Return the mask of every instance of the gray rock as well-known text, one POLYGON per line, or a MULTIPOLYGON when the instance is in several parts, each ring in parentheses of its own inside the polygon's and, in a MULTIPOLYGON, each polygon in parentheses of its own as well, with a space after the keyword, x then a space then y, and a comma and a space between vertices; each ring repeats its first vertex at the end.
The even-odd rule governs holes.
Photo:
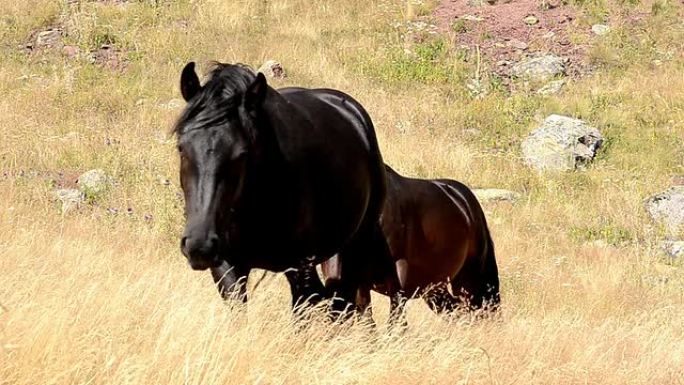
POLYGON ((565 60, 554 55, 547 55, 539 57, 526 59, 521 62, 514 65, 511 69, 511 74, 516 77, 525 78, 535 81, 543 82, 560 75, 564 75, 566 70, 566 64, 565 60))
POLYGON ((648 198, 645 203, 647 211, 654 220, 664 223, 670 232, 677 232, 684 224, 684 186, 674 186, 661 193, 648 198))
POLYGON ((513 202, 517 201, 521 196, 519 193, 508 190, 502 189, 490 188, 492 189, 474 189, 472 190, 480 202, 500 201, 513 202))
POLYGON ((286 77, 284 70, 280 63, 274 60, 267 60, 257 71, 264 74, 268 78, 276 79, 280 79, 286 77))
POLYGON ((584 121, 554 114, 547 117, 539 128, 531 132, 521 145, 524 161, 539 171, 560 171, 573 170, 581 167, 592 160, 603 141, 601 133, 595 128, 587 125, 584 121))
POLYGON ((40 32, 37 36, 36 39, 36 47, 45 47, 54 45, 60 41, 61 37, 61 32, 57 29, 51 29, 40 32))
POLYGON ((660 246, 663 251, 671 258, 676 259, 684 258, 684 240, 680 240, 676 241, 669 240, 661 243, 660 246))
POLYGON ((592 32, 597 35, 600 36, 605 35, 611 31, 610 27, 606 25, 602 24, 596 24, 591 27, 592 32))
POLYGON ((542 95, 550 95, 559 93, 562 89, 566 82, 566 80, 564 79, 558 79, 560 80, 555 80, 548 83, 536 92, 539 94, 542 95))
POLYGON ((62 202, 62 212, 66 212, 70 210, 79 206, 85 199, 85 194, 77 189, 59 189, 52 192, 53 197, 58 200, 62 202))
POLYGON ((93 199, 102 194, 108 189, 111 182, 110 179, 102 169, 94 169, 86 172, 78 177, 77 183, 80 190, 87 198, 93 199))

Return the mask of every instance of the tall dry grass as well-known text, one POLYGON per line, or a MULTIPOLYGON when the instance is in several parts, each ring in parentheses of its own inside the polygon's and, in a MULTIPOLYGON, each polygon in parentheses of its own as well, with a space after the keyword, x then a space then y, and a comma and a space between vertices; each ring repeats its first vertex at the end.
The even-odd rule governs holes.
MULTIPOLYGON (((684 277, 681 263, 663 259, 656 244, 670 234, 648 219, 641 204, 644 198, 667 187, 672 176, 683 173, 684 90, 684 29, 677 4, 665 2, 661 10, 638 25, 620 24, 609 38, 593 43, 592 59, 600 66, 596 74, 570 84, 562 95, 548 98, 529 93, 509 94, 495 87, 483 100, 470 98, 464 83, 477 70, 446 42, 418 47, 430 60, 405 56, 404 26, 408 14, 402 1, 271 1, 85 2, 70 6, 65 1, 0 1, 0 139, 0 384, 213 384, 242 383, 279 384, 360 384, 364 383, 429 384, 677 384, 684 376, 684 277), (454 177, 471 185, 511 188, 524 194, 516 204, 485 205, 496 245, 502 285, 503 309, 500 319, 472 323, 468 318, 439 318, 418 300, 408 304, 410 328, 401 336, 359 325, 329 325, 321 315, 301 329, 292 322, 286 281, 278 275, 251 292, 248 306, 222 303, 207 273, 191 272, 177 249, 177 238, 182 226, 182 202, 177 194, 177 157, 169 130, 178 112, 167 104, 178 97, 178 73, 187 60, 241 61, 256 66, 266 58, 280 59, 290 76, 274 86, 295 85, 337 87, 354 95, 368 108, 375 122, 386 161, 407 175, 454 177), (599 127, 609 139, 605 150, 587 171, 562 175, 537 175, 523 165, 517 148, 524 135, 549 112, 582 117, 599 127), (57 49, 26 54, 17 48, 46 26, 62 26, 65 44, 77 45, 83 54, 107 41, 122 49, 129 64, 116 71, 90 64, 86 57, 67 59, 57 49), (96 201, 64 214, 50 196, 52 178, 68 184, 73 177, 90 168, 104 168, 117 183, 96 201)), ((372 297, 381 326, 387 316, 387 297, 372 297)), ((410 16, 417 17, 430 5, 416 2, 410 16)), ((604 9, 618 18, 629 4, 604 9)))

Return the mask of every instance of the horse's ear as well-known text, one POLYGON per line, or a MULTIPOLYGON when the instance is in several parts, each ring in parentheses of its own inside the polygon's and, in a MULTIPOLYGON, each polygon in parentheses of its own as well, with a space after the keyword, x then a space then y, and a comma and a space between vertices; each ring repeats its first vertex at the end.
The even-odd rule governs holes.
POLYGON ((264 75, 259 72, 256 77, 252 84, 246 90, 244 99, 245 107, 248 111, 254 111, 260 107, 263 103, 265 99, 268 87, 266 79, 264 75))
POLYGON ((180 85, 182 95, 185 100, 189 101, 199 92, 200 88, 200 82, 198 77, 195 71, 195 62, 188 62, 182 71, 180 85))

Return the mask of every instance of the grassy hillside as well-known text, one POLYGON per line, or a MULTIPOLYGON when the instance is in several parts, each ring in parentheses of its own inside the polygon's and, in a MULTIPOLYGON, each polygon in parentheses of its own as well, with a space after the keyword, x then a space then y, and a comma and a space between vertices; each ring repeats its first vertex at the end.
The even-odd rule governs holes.
MULTIPOLYGON (((662 257, 657 244, 671 234, 648 218, 642 200, 669 187, 673 176, 684 174, 684 30, 682 6, 676 1, 570 1, 581 15, 572 26, 581 32, 598 20, 609 20, 613 32, 600 39, 577 33, 576 41, 585 45, 595 72, 571 81, 560 95, 545 97, 518 86, 513 93, 487 72, 487 58, 479 62, 453 44, 448 33, 428 34, 415 42, 406 38, 408 21, 429 15, 434 3, 416 3, 409 13, 404 1, 374 0, 314 1, 299 0, 97 1, 0 0, 0 325, 0 384, 300 384, 423 384, 575 384, 682 384, 684 369, 684 264, 662 257), (178 160, 170 129, 180 110, 178 80, 183 64, 194 59, 206 70, 209 60, 247 63, 256 67, 266 59, 279 59, 289 76, 271 85, 325 86, 345 90, 361 101, 374 119, 385 161, 406 175, 454 178, 474 187, 501 187, 522 193, 518 203, 490 203, 485 206, 496 246, 501 277, 503 309, 501 320, 471 323, 466 319, 441 320, 417 300, 408 305, 410 328, 402 337, 369 332, 361 325, 331 326, 320 320, 296 334, 291 321, 287 285, 280 275, 259 287, 246 307, 221 303, 208 273, 191 272, 177 246, 183 224, 177 174, 178 160), (527 133, 552 112, 584 119, 601 130, 608 141, 586 171, 539 175, 522 163, 519 146, 527 133), (115 179, 114 186, 78 209, 63 213, 50 194, 55 187, 71 185, 81 172, 100 167, 115 179), (50 48, 35 44, 39 31, 60 28, 60 42, 50 48), (491 91, 481 99, 471 96, 466 84, 478 75, 491 91)), ((377 294, 374 298, 378 321, 385 322, 388 299, 377 294)))

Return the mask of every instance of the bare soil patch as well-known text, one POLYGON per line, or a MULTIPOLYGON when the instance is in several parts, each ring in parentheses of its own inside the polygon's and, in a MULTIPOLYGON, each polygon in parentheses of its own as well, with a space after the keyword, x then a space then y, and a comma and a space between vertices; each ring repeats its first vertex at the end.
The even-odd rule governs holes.
POLYGON ((443 0, 434 12, 440 31, 453 37, 456 44, 472 49, 479 47, 482 57, 495 65, 495 72, 506 73, 511 63, 536 53, 552 53, 568 60, 568 75, 577 75, 586 70, 586 46, 572 43, 571 33, 590 33, 579 31, 574 26, 578 11, 569 6, 562 4, 560 0, 551 0, 543 3, 537 0, 511 0, 507 2, 500 0, 493 4, 473 5, 479 1, 467 0, 443 0))

